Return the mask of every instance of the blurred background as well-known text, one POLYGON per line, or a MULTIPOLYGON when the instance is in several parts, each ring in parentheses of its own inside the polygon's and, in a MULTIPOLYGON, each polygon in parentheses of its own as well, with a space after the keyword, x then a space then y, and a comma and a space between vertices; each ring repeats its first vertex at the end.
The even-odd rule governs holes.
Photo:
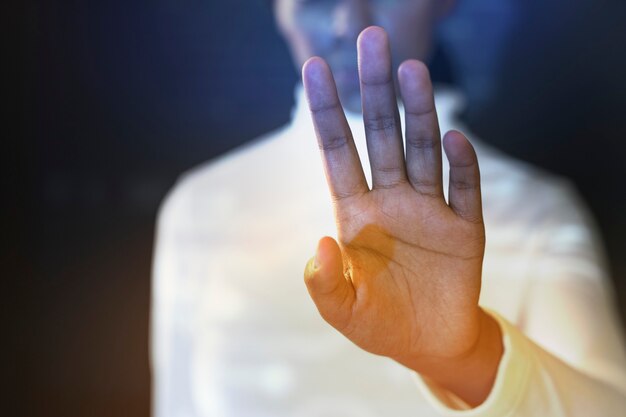
MULTIPOLYGON (((8 163, 16 172, 7 178, 12 199, 6 203, 9 238, 1 259, 7 267, 5 315, 8 319, 7 404, 19 416, 148 416, 150 411, 149 336, 150 271, 155 219, 160 201, 181 173, 288 121, 297 75, 264 0, 25 1, 23 15, 17 21, 20 48, 15 59, 24 82, 14 82, 22 94, 15 107, 24 113, 18 120, 26 136, 20 153, 8 163)), ((626 7, 618 0, 462 0, 440 30, 433 70, 436 80, 454 83, 468 95, 468 107, 461 117, 479 137, 495 146, 574 180, 595 214, 607 244, 622 320, 626 309, 626 146, 626 7)))

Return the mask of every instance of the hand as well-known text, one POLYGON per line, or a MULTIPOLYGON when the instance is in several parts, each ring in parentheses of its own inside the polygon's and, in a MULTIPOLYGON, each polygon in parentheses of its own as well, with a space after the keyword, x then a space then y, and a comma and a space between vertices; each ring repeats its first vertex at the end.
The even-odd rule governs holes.
MULTIPOLYGON (((494 322, 478 306, 485 238, 482 216, 479 171, 476 155, 469 141, 459 132, 448 132, 442 141, 450 167, 449 202, 445 202, 442 184, 441 141, 431 85, 427 69, 420 61, 407 60, 398 68, 398 79, 406 114, 406 159, 404 152, 387 36, 382 28, 370 27, 362 32, 358 40, 359 66, 364 124, 372 175, 372 190, 368 188, 356 149, 341 106, 330 69, 321 58, 310 58, 303 67, 303 80, 323 160, 328 184, 333 200, 338 233, 338 242, 329 237, 321 238, 316 255, 305 269, 305 281, 310 294, 323 318, 357 345, 372 353, 387 356, 446 385, 454 386, 455 382, 448 373, 468 365, 467 361, 485 360, 477 353, 485 347, 487 329, 493 342, 494 322)), ((466 395, 473 402, 481 400, 471 393, 466 395)), ((492 381, 496 369, 488 370, 492 381)), ((477 370, 476 362, 467 369, 477 370)))

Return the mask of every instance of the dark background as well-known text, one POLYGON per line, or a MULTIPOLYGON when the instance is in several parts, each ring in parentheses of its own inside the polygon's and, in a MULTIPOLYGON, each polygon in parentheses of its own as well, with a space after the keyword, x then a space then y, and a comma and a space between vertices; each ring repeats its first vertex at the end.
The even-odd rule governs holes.
MULTIPOLYGON (((297 75, 263 0, 48 1, 26 1, 23 14, 12 22, 17 28, 16 77, 8 79, 21 93, 15 104, 23 137, 19 152, 6 152, 13 173, 6 177, 10 198, 6 201, 8 241, 1 258, 7 274, 5 281, 8 360, 5 367, 9 390, 4 408, 15 408, 14 415, 43 416, 147 416, 150 408, 149 339, 150 269, 155 219, 159 202, 181 172, 287 122, 297 75)), ((574 179, 596 214, 608 244, 622 316, 626 307, 625 228, 626 57, 625 6, 618 0, 464 0, 439 32, 440 49, 434 70, 437 79, 451 78, 468 96, 468 110, 461 116, 481 138, 511 153, 574 179)))

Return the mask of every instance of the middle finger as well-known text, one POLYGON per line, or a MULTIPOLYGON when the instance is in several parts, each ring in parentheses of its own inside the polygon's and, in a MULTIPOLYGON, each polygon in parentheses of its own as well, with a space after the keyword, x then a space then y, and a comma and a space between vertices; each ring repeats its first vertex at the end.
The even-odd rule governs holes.
POLYGON ((369 27, 360 34, 357 42, 359 61, 359 72, 364 123, 369 157, 372 173, 373 188, 389 188, 406 181, 406 173, 399 115, 391 67, 391 53, 386 32, 381 27, 369 27))

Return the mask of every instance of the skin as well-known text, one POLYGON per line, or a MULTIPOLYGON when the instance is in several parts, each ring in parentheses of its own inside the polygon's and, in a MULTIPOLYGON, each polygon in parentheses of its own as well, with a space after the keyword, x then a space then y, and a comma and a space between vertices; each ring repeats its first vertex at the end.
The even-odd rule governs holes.
POLYGON ((274 13, 277 24, 290 49, 296 67, 301 68, 305 61, 312 56, 322 56, 333 70, 340 98, 345 109, 352 112, 361 112, 361 107, 355 43, 360 32, 368 26, 375 25, 385 28, 390 39, 394 68, 406 59, 415 58, 423 60, 427 59, 431 50, 433 28, 437 21, 447 13, 453 2, 448 0, 274 0, 274 13))
MULTIPOLYGON (((364 350, 392 358, 454 393, 474 407, 481 404, 490 392, 503 350, 500 330, 496 321, 478 306, 485 241, 478 162, 473 148, 463 134, 453 131, 443 136, 443 146, 450 165, 449 201, 445 201, 443 193, 441 155, 442 142, 435 109, 431 82, 426 66, 418 60, 405 60, 399 67, 394 78, 392 52, 400 51, 402 57, 428 49, 426 38, 388 34, 382 27, 371 26, 362 31, 356 40, 358 53, 358 83, 373 181, 372 190, 368 187, 343 109, 344 98, 354 95, 352 82, 335 82, 327 61, 320 57, 305 59, 302 70, 303 81, 320 148, 329 189, 333 198, 338 238, 323 237, 319 242, 316 255, 306 266, 304 279, 308 290, 322 317, 331 325, 364 350), (404 139, 400 127, 395 88, 397 82, 407 112, 404 139)), ((329 61, 336 62, 336 51, 343 51, 343 46, 330 47, 307 27, 298 28, 307 15, 294 14, 295 0, 276 0, 277 18, 298 62, 314 52, 324 52, 329 61), (289 15, 298 21, 287 22, 289 15)), ((380 16, 395 16, 399 26, 410 26, 409 16, 421 22, 432 18, 437 2, 428 0, 381 0, 374 2, 348 0, 331 3, 365 8, 369 17, 375 16, 373 3, 380 16)), ((359 29, 366 18, 353 26, 359 29)))

